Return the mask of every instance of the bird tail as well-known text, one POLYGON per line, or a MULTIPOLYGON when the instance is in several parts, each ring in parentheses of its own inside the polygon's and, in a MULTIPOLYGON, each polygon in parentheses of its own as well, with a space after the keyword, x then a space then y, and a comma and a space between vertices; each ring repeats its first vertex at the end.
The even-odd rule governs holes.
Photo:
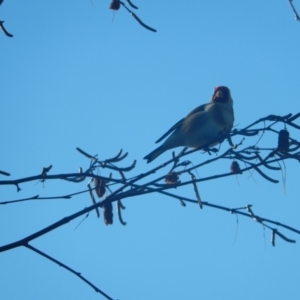
POLYGON ((166 148, 162 146, 164 145, 161 146, 157 148, 153 151, 144 157, 145 161, 146 159, 148 164, 149 163, 155 159, 160 155, 168 149, 164 149, 166 148))

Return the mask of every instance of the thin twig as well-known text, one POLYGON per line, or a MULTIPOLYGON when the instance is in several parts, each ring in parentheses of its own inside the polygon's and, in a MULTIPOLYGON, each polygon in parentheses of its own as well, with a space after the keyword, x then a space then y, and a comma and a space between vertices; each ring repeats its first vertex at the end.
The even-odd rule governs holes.
POLYGON ((133 17, 140 25, 149 30, 153 32, 157 32, 157 30, 147 25, 140 20, 137 16, 138 15, 136 15, 121 1, 118 2, 133 16, 133 17))
POLYGON ((288 0, 289 3, 294 13, 295 19, 296 21, 300 21, 300 18, 293 4, 293 1, 292 0, 288 0))
POLYGON ((10 174, 4 171, 1 171, 0 169, 0 174, 1 174, 5 176, 10 176, 10 174))
POLYGON ((200 208, 201 209, 203 208, 202 203, 202 202, 197 186, 195 182, 195 178, 196 178, 192 172, 189 172, 189 173, 191 177, 194 190, 194 191, 196 195, 197 200, 200 208))
POLYGON ((11 37, 13 37, 13 35, 6 30, 3 24, 4 22, 5 21, 0 21, 0 27, 6 36, 11 37))
POLYGON ((112 300, 114 300, 113 299, 97 287, 84 277, 80 274, 82 273, 77 272, 71 268, 59 261, 50 256, 27 243, 22 246, 24 246, 29 249, 48 259, 53 262, 69 271, 70 272, 77 276, 83 281, 93 288, 95 291, 99 293, 107 299, 112 300))

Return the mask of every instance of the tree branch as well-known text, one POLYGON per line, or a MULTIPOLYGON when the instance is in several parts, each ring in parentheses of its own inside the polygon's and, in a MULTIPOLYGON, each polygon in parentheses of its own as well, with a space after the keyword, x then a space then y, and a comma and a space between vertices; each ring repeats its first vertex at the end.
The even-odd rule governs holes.
POLYGON ((97 287, 84 277, 80 274, 82 273, 77 272, 69 267, 43 252, 32 246, 28 244, 25 244, 24 246, 29 249, 48 259, 58 265, 64 268, 70 272, 77 276, 83 281, 93 288, 95 291, 99 293, 107 299, 109 300, 113 300, 113 299, 97 287))

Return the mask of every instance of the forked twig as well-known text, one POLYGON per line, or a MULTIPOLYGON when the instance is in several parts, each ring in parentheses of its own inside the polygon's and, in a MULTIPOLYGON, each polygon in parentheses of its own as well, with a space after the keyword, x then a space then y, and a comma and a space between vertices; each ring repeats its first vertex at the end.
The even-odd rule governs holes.
MULTIPOLYGON (((112 0, 111 4, 110 5, 110 9, 114 10, 118 10, 120 7, 121 4, 131 15, 140 25, 149 30, 153 32, 157 32, 157 30, 147 25, 143 22, 142 23, 141 19, 126 6, 125 3, 119 0, 112 0)), ((132 8, 138 9, 138 7, 133 4, 130 0, 127 0, 127 1, 132 8)))
MULTIPOLYGON (((0 185, 15 185, 20 191, 19 184, 37 180, 68 180, 77 184, 85 178, 90 178, 88 185, 88 190, 62 196, 50 197, 41 197, 37 195, 30 198, 0 202, 4 204, 29 200, 54 199, 69 199, 76 195, 89 192, 92 198, 93 204, 69 216, 65 217, 49 226, 22 239, 0 247, 0 253, 17 247, 24 246, 36 251, 28 243, 37 238, 50 232, 80 216, 88 214, 93 210, 97 212, 99 208, 103 208, 104 221, 106 225, 113 223, 112 203, 117 202, 118 216, 121 224, 125 225, 120 211, 124 208, 120 200, 153 193, 158 193, 179 201, 184 206, 186 202, 197 203, 201 208, 205 206, 229 212, 252 219, 272 232, 271 242, 274 246, 276 235, 290 243, 295 243, 295 240, 288 238, 276 229, 270 226, 272 224, 300 234, 299 230, 284 224, 254 214, 251 205, 234 209, 202 201, 196 183, 232 176, 241 175, 248 171, 255 170, 265 179, 273 183, 279 182, 264 173, 263 166, 270 171, 278 172, 282 168, 274 165, 279 162, 283 162, 287 159, 294 159, 300 162, 300 142, 290 137, 286 127, 291 126, 300 131, 300 126, 293 122, 300 117, 300 113, 294 115, 290 114, 283 116, 272 115, 262 118, 243 129, 232 131, 231 137, 238 135, 245 136, 255 136, 263 132, 267 132, 278 135, 278 144, 268 148, 259 148, 257 141, 253 146, 243 147, 243 140, 232 148, 232 141, 230 147, 221 154, 220 149, 205 149, 211 158, 195 165, 188 160, 180 161, 184 156, 203 149, 183 150, 178 155, 172 154, 172 159, 146 172, 131 178, 125 177, 124 172, 130 172, 135 166, 135 162, 129 167, 119 167, 118 163, 126 157, 127 153, 123 155, 121 150, 116 156, 109 159, 99 160, 97 155, 92 156, 78 147, 77 149, 80 153, 89 159, 89 168, 84 172, 64 174, 49 175, 50 167, 44 168, 40 175, 11 180, 0 180, 0 185), (218 174, 197 179, 192 172, 198 168, 225 159, 230 160, 231 164, 229 169, 218 174), (168 192, 186 185, 193 185, 197 200, 168 192), (168 166, 172 166, 170 171, 154 179, 146 180, 144 179, 168 166), (94 174, 100 170, 108 169, 113 170, 109 177, 94 174), (106 188, 111 192, 103 201, 96 201, 93 193, 94 189, 99 198, 106 195, 106 188), (276 124, 283 124, 285 128, 279 131, 272 128, 276 124), (246 163, 242 170, 237 161, 246 163), (95 188, 90 187, 90 181, 94 180, 95 188), (188 180, 184 181, 184 177, 189 175, 188 180), (262 122, 263 126, 256 126, 262 122), (164 180, 166 184, 161 184, 164 180)), ((78 276, 94 288, 86 279, 78 276)), ((36 249, 38 253, 50 259, 47 255, 43 255, 36 249)), ((72 272, 72 268, 65 267, 72 272)))

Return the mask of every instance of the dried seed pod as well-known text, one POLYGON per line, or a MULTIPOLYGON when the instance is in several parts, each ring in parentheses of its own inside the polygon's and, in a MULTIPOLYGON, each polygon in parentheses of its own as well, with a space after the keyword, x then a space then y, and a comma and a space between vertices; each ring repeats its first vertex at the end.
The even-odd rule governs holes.
POLYGON ((275 246, 275 242, 276 230, 272 230, 271 240, 272 246, 276 247, 275 246))
POLYGON ((284 152, 288 152, 289 150, 289 133, 285 128, 284 130, 280 130, 278 137, 278 151, 284 152))
POLYGON ((172 173, 168 173, 165 177, 165 180, 166 184, 174 184, 178 182, 179 178, 178 174, 175 172, 170 172, 172 173))
POLYGON ((230 168, 230 172, 232 173, 239 174, 241 173, 240 167, 237 161, 233 161, 231 164, 230 168))
POLYGON ((108 203, 103 204, 103 207, 104 223, 107 225, 113 224, 113 207, 111 202, 106 202, 108 203))
POLYGON ((95 190, 96 193, 99 198, 103 197, 103 194, 104 196, 106 190, 105 187, 105 180, 98 178, 94 178, 94 182, 95 190))
POLYGON ((120 6, 120 1, 118 0, 112 0, 112 2, 110 4, 109 9, 114 10, 119 10, 120 6))

